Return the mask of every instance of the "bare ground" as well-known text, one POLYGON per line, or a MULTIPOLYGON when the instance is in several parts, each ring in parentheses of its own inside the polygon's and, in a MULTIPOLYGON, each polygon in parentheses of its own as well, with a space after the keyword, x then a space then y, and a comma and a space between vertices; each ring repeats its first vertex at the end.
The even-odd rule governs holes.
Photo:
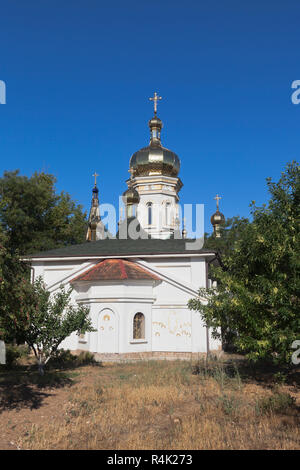
POLYGON ((153 361, 123 364, 88 365, 75 368, 51 369, 41 378, 29 364, 24 364, 11 371, 0 369, 0 414, 1 418, 0 449, 300 449, 300 413, 299 372, 285 373, 267 369, 250 368, 239 361, 228 362, 228 358, 223 362, 218 361, 209 365, 186 361, 153 361))

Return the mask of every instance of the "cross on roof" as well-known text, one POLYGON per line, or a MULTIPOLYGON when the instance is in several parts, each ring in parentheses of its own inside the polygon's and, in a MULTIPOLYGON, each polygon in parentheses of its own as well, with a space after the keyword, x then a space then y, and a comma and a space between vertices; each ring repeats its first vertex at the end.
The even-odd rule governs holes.
POLYGON ((135 169, 131 168, 127 171, 130 173, 131 177, 129 178, 133 179, 134 171, 134 170, 135 169))
POLYGON ((218 194, 217 194, 214 199, 216 200, 217 208, 218 210, 219 208, 219 200, 222 199, 219 195, 218 197, 218 194))
POLYGON ((157 112, 157 102, 163 98, 159 96, 158 95, 155 91, 154 93, 154 96, 149 98, 149 100, 154 102, 154 112, 155 116, 157 112))
POLYGON ((95 172, 92 176, 95 178, 95 187, 97 183, 97 177, 100 175, 95 172))

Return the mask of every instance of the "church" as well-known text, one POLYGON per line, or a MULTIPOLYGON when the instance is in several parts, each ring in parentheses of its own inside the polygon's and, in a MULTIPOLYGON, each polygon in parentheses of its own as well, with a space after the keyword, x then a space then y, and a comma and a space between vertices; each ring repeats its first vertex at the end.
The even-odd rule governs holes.
MULTIPOLYGON (((73 287, 72 302, 87 305, 95 331, 83 335, 76 332, 62 342, 61 347, 73 351, 88 351, 94 353, 98 360, 126 360, 142 358, 188 358, 198 354, 221 349, 221 341, 213 339, 208 328, 202 322, 199 314, 188 309, 188 300, 197 297, 198 288, 210 286, 209 265, 220 261, 217 252, 203 249, 195 240, 188 239, 184 220, 180 220, 179 193, 183 185, 179 176, 180 160, 176 153, 164 147, 161 141, 162 121, 157 115, 157 104, 161 98, 155 93, 151 99, 154 104, 154 116, 149 120, 150 144, 132 154, 129 164, 130 177, 126 181, 128 188, 123 194, 125 212, 120 218, 115 236, 111 234, 101 219, 99 204, 99 192, 96 181, 96 172, 85 243, 69 246, 35 254, 30 257, 34 280, 41 275, 50 292, 54 294, 61 285, 73 287)), ((216 237, 220 237, 220 227, 225 221, 223 214, 219 211, 219 199, 217 195, 217 210, 211 219, 216 237)))

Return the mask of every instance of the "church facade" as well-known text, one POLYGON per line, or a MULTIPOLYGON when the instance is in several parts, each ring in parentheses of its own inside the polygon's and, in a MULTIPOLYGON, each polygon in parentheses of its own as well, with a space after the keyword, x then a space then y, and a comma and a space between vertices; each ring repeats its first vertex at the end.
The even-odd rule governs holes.
MULTIPOLYGON (((74 333, 62 343, 61 347, 75 351, 81 350, 93 352, 100 359, 147 357, 169 357, 183 356, 221 349, 221 342, 212 338, 197 312, 188 310, 188 300, 197 296, 198 288, 210 286, 209 265, 218 262, 218 253, 198 248, 194 240, 188 240, 184 224, 180 221, 179 192, 183 184, 179 178, 180 158, 173 152, 162 146, 161 139, 162 122, 157 116, 157 103, 160 98, 155 92, 153 99, 154 103, 154 117, 149 121, 150 135, 150 144, 134 153, 130 160, 130 177, 127 181, 128 189, 124 192, 125 216, 119 223, 117 234, 113 236, 108 233, 101 220, 99 208, 98 190, 95 179, 91 209, 89 217, 86 243, 70 246, 36 254, 30 259, 35 279, 41 275, 51 293, 55 293, 61 285, 73 287, 72 301, 89 306, 91 319, 95 331, 82 335, 74 333)), ((218 208, 212 219, 216 236, 219 236, 219 227, 224 218, 218 208)))

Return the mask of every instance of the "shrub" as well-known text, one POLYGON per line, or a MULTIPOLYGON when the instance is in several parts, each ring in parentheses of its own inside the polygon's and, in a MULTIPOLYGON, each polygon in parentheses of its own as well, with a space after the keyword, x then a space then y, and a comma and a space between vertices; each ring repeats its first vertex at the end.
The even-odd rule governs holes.
POLYGON ((285 383, 286 383, 287 377, 287 375, 281 372, 278 372, 273 375, 274 382, 277 384, 282 385, 285 383))
POLYGON ((50 367, 57 368, 61 368, 78 367, 84 365, 92 364, 96 364, 93 353, 81 351, 79 355, 72 354, 70 350, 59 349, 53 358, 50 359, 49 363, 50 367))
POLYGON ((78 366, 81 365, 85 365, 92 364, 92 365, 96 364, 97 361, 95 359, 93 354, 87 351, 86 352, 82 352, 78 355, 76 359, 76 363, 78 366))
POLYGON ((225 414, 229 416, 236 416, 238 413, 241 403, 239 399, 238 399, 234 396, 230 396, 226 394, 221 395, 223 396, 218 397, 219 405, 225 414))
POLYGON ((217 360, 212 360, 207 363, 204 361, 199 360, 192 368, 192 374, 200 376, 200 378, 205 379, 210 377, 214 379, 222 389, 226 386, 230 386, 236 389, 241 389, 242 383, 240 375, 237 366, 233 363, 223 363, 217 360))
POLYGON ((20 345, 6 344, 6 366, 9 368, 14 366, 17 365, 19 359, 25 357, 29 354, 28 349, 28 347, 24 345, 20 345))
POLYGON ((256 410, 258 414, 279 413, 283 413, 287 411, 295 406, 295 398, 290 395, 290 394, 282 392, 274 392, 272 396, 259 399, 256 404, 256 410))

